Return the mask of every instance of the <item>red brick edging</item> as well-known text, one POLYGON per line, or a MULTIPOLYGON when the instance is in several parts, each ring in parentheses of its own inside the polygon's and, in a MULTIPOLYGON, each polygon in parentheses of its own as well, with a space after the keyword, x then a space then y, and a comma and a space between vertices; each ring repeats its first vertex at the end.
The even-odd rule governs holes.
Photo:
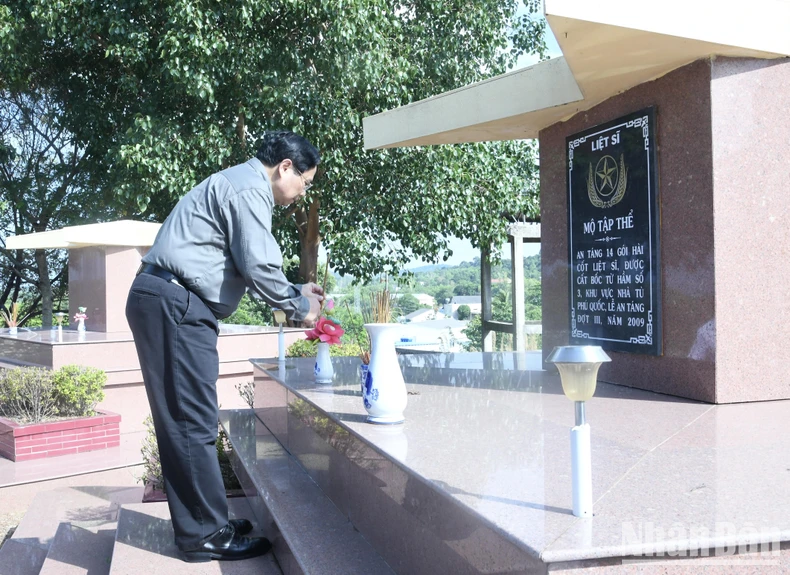
POLYGON ((20 461, 71 454, 119 446, 120 442, 119 423, 122 417, 118 414, 96 409, 97 416, 44 423, 21 425, 11 420, 0 417, 0 456, 16 461, 20 461))

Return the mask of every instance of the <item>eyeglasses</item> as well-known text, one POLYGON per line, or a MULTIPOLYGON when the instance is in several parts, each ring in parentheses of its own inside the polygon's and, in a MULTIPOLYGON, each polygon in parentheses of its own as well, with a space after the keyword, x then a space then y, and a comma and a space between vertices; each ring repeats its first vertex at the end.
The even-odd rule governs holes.
POLYGON ((304 178, 303 174, 297 169, 295 165, 291 164, 291 166, 295 173, 302 179, 303 187, 303 188, 305 192, 311 188, 313 184, 313 182, 307 182, 304 178))

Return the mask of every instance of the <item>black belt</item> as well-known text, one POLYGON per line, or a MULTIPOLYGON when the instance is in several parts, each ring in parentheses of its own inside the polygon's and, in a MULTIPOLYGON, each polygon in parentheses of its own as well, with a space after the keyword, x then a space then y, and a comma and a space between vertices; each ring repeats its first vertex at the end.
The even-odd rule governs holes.
POLYGON ((156 276, 161 278, 168 282, 172 283, 186 289, 179 277, 172 273, 156 265, 143 263, 139 268, 136 275, 143 273, 156 276))

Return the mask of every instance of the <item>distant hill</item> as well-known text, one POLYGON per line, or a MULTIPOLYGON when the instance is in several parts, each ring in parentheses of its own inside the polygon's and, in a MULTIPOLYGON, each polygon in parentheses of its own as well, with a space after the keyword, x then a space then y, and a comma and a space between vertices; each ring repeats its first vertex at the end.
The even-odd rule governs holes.
POLYGON ((404 271, 415 273, 423 273, 437 271, 448 268, 455 267, 445 264, 430 264, 426 265, 408 269, 404 271))
MULTIPOLYGON (((414 285, 410 288, 399 288, 399 293, 423 292, 443 300, 454 295, 480 295, 480 261, 478 257, 474 260, 470 262, 463 262, 459 265, 437 264, 430 264, 404 270, 414 274, 414 285)), ((507 289, 511 279, 510 260, 502 260, 500 264, 492 266, 491 272, 492 286, 494 290, 507 289)), ((540 254, 524 257, 524 275, 525 281, 540 285, 541 277, 541 263, 540 254)), ((352 276, 336 277, 337 281, 336 290, 341 291, 349 287, 353 279, 352 276)))

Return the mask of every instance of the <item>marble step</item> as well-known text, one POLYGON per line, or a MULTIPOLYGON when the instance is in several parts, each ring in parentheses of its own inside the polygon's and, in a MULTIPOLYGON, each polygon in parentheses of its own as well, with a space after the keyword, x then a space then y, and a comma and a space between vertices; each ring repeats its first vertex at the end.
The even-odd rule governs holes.
POLYGON ((220 412, 220 420, 232 443, 234 468, 248 496, 248 500, 265 533, 272 541, 275 554, 285 575, 394 575, 391 568, 355 528, 349 520, 321 490, 300 465, 255 416, 251 410, 229 410, 220 412))
POLYGON ((109 573, 114 544, 116 523, 113 521, 103 525, 99 529, 83 527, 69 523, 60 523, 41 569, 40 575, 105 575, 109 573))
MULTIPOLYGON (((186 563, 180 559, 174 541, 169 511, 166 502, 123 505, 120 511, 111 565, 109 571, 110 575, 138 575, 143 573, 177 575, 283 575, 272 553, 252 559, 240 561, 214 561, 203 563, 186 563)), ((255 526, 254 535, 260 535, 261 531, 244 497, 228 499, 230 518, 242 517, 249 518, 255 526)))
POLYGON ((36 575, 39 573, 47 555, 47 547, 17 539, 12 538, 6 541, 0 549, 0 575, 36 575))
MULTIPOLYGON (((101 530, 114 529, 119 505, 125 502, 138 501, 142 498, 142 487, 98 487, 86 486, 62 488, 38 493, 12 536, 0 549, 0 575, 38 575, 46 565, 46 560, 62 524, 69 524, 74 527, 92 532, 94 536, 101 530)), ((58 544, 56 548, 61 557, 66 555, 62 545, 58 544)), ((51 571, 48 566, 47 571, 51 573, 65 572, 60 570, 51 571)), ((61 537, 66 537, 66 531, 62 531, 61 537)))

